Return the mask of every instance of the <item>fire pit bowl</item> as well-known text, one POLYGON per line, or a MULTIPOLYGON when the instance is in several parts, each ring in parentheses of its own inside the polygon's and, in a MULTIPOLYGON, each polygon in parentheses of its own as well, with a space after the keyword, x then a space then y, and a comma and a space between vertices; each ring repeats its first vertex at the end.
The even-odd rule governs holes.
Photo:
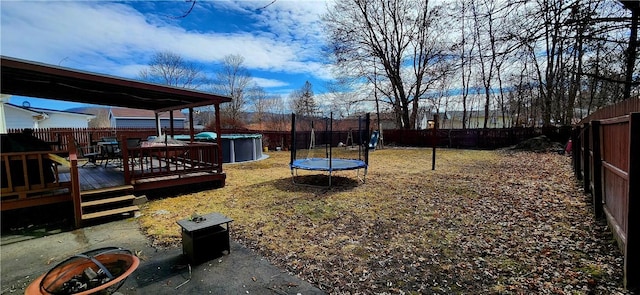
POLYGON ((123 284, 125 279, 139 266, 139 259, 128 250, 115 247, 107 247, 93 250, 76 255, 60 263, 30 284, 25 291, 25 295, 46 294, 58 295, 67 294, 110 294, 116 291, 123 284))

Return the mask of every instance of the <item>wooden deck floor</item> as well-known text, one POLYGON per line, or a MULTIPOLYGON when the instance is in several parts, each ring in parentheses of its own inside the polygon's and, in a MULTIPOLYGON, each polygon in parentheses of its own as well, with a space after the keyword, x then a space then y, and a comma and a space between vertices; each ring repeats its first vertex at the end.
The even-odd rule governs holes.
MULTIPOLYGON (((97 166, 86 165, 85 167, 80 167, 79 172, 81 191, 100 189, 104 188, 120 186, 124 185, 124 175, 121 168, 113 167, 109 166, 105 168, 103 165, 97 166)), ((68 173, 61 173, 60 176, 61 180, 68 181, 71 175, 68 173)))

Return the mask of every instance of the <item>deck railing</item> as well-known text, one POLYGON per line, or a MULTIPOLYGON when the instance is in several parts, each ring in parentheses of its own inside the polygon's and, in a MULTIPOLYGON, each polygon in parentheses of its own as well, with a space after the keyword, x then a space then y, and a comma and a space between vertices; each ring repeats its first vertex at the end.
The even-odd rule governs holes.
POLYGON ((23 208, 33 206, 49 204, 71 200, 71 181, 61 181, 60 174, 60 167, 57 162, 68 152, 65 151, 34 151, 30 152, 19 152, 1 153, 1 160, 2 171, 1 206, 2 211, 23 208))
POLYGON ((205 143, 193 143, 185 145, 144 145, 140 147, 126 147, 126 140, 123 140, 122 155, 125 178, 125 183, 129 184, 141 179, 161 177, 163 176, 182 175, 201 172, 209 172, 222 173, 221 156, 217 144, 205 143))

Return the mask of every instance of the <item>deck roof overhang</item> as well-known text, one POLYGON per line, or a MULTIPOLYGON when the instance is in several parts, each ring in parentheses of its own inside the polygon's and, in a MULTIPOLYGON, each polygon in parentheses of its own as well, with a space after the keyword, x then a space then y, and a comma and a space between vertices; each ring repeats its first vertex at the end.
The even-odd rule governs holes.
POLYGON ((82 71, 2 56, 1 61, 1 93, 73 102, 151 110, 159 112, 219 104, 232 101, 230 97, 222 96, 204 92, 138 81, 82 71))

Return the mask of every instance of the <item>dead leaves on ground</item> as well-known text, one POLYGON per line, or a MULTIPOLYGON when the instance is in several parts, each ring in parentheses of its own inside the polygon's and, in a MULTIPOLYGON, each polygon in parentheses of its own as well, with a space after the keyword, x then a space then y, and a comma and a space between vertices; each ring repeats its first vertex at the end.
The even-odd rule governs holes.
MULTIPOLYGON (((192 204, 199 204, 200 214, 212 211, 222 212, 234 219, 232 234, 234 239, 257 251, 272 262, 331 293, 340 294, 396 293, 465 294, 624 294, 621 281, 622 258, 605 225, 594 221, 588 200, 579 189, 570 169, 570 159, 556 154, 511 153, 480 151, 438 150, 436 170, 431 172, 431 155, 428 149, 389 149, 372 152, 367 183, 363 185, 322 189, 292 186, 288 166, 288 153, 273 153, 269 159, 251 164, 224 166, 228 176, 228 185, 221 189, 156 201, 147 206, 141 223, 157 244, 179 244, 179 231, 171 232, 176 220, 192 214, 192 204), (171 212, 153 220, 144 220, 159 209, 171 212)), ((345 177, 356 177, 347 173, 340 173, 345 177)))

